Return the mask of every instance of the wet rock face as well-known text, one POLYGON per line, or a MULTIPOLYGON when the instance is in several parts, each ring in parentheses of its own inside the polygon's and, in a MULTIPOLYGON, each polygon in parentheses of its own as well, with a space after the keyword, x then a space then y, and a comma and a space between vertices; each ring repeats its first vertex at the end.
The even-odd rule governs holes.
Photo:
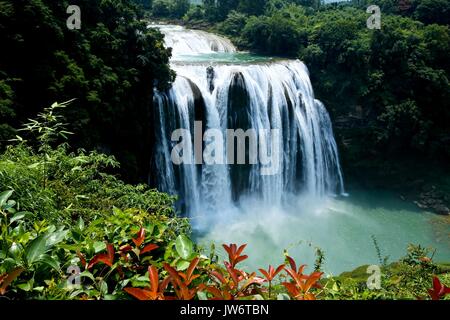
POLYGON ((200 90, 196 84, 189 79, 187 79, 190 85, 192 92, 194 100, 194 117, 195 121, 201 121, 202 123, 206 123, 207 116, 206 112, 207 113, 205 104, 204 99, 200 90))
POLYGON ((209 66, 206 71, 207 77, 208 88, 211 94, 213 92, 215 88, 214 84, 215 76, 215 71, 213 67, 211 66, 209 66))
POLYGON ((442 215, 450 215, 450 210, 448 206, 448 197, 434 186, 431 187, 423 188, 423 192, 419 195, 419 200, 415 201, 415 204, 420 208, 426 210, 426 209, 431 210, 436 213, 442 215))
MULTIPOLYGON (((236 73, 231 81, 229 93, 228 118, 228 128, 233 130, 242 129, 245 131, 252 128, 250 110, 250 99, 248 94, 243 76, 241 73, 236 73)), ((232 189, 232 197, 234 201, 238 201, 240 197, 249 191, 250 187, 250 181, 251 165, 245 164, 247 165, 230 165, 230 174, 232 189)), ((237 144, 235 144, 235 163, 237 163, 237 144)), ((248 163, 248 151, 249 149, 247 141, 246 148, 247 157, 246 155, 247 163, 248 163)))

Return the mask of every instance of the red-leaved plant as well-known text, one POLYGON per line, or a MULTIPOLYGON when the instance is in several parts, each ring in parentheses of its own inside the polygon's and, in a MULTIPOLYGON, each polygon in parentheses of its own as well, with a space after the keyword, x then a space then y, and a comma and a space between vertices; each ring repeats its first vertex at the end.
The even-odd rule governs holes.
POLYGON ((293 280, 292 282, 284 282, 283 285, 287 290, 292 299, 299 300, 316 300, 316 295, 310 291, 315 288, 321 288, 321 286, 318 282, 324 273, 318 272, 314 272, 309 275, 304 274, 305 265, 300 266, 297 272, 297 267, 295 261, 290 257, 286 257, 289 263, 291 268, 287 268, 285 269, 288 274, 293 280))
POLYGON ((228 261, 224 261, 225 269, 219 268, 210 272, 211 278, 213 284, 208 286, 204 285, 200 285, 200 290, 209 292, 213 296, 210 300, 235 300, 241 298, 255 296, 258 292, 257 287, 261 285, 265 280, 256 276, 256 273, 249 274, 236 268, 237 264, 247 259, 248 255, 242 255, 246 245, 243 245, 239 247, 235 244, 228 245, 222 245, 228 254, 228 261))
POLYGON ((125 288, 124 291, 131 295, 139 300, 145 301, 152 300, 152 301, 157 300, 167 300, 164 294, 171 279, 168 277, 161 282, 159 280, 159 274, 157 268, 154 266, 150 266, 148 269, 150 283, 149 287, 145 289, 137 288, 125 288))
POLYGON ((186 301, 193 300, 196 296, 199 289, 197 286, 193 285, 193 281, 200 277, 200 275, 194 275, 194 272, 200 260, 199 258, 195 258, 190 264, 186 272, 186 273, 181 272, 176 270, 167 263, 164 264, 164 268, 170 275, 169 279, 174 289, 177 299, 186 301))
POLYGON ((263 269, 259 269, 259 270, 263 275, 265 278, 265 280, 264 281, 269 283, 268 294, 270 300, 271 296, 272 282, 279 273, 284 270, 285 266, 284 264, 279 266, 276 269, 272 266, 270 265, 267 271, 263 269))
POLYGON ((434 300, 440 300, 446 296, 448 294, 450 294, 450 288, 443 285, 438 277, 434 277, 433 280, 433 288, 429 289, 428 290, 429 294, 433 301, 434 300))

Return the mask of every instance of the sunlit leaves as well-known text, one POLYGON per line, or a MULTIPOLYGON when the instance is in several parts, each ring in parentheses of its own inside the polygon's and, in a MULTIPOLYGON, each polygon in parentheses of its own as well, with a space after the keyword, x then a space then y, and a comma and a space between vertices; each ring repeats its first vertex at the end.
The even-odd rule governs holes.
POLYGON ((193 253, 193 244, 191 240, 186 236, 185 235, 182 235, 178 236, 175 243, 175 247, 177 252, 180 256, 182 259, 187 260, 190 258, 193 253))

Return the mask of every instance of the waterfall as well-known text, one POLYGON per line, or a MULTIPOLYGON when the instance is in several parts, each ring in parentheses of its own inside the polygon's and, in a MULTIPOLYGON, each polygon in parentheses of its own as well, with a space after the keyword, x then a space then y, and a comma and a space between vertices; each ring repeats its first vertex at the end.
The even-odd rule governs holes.
MULTIPOLYGON (((237 50, 229 41, 219 36, 172 26, 157 26, 165 34, 166 46, 173 48, 172 68, 178 75, 169 92, 155 92, 157 152, 155 159, 158 172, 158 185, 161 190, 173 194, 178 194, 182 200, 180 206, 191 216, 203 216, 226 212, 231 207, 239 206, 240 201, 247 198, 258 199, 259 203, 275 206, 284 205, 292 195, 307 194, 320 197, 345 193, 337 147, 334 137, 330 118, 324 105, 315 99, 307 68, 300 60, 279 60, 254 63, 236 63, 216 62, 214 54, 236 54, 237 50), (277 173, 269 175, 260 174, 264 164, 231 165, 227 164, 201 164, 196 161, 194 136, 212 129, 226 137, 228 129, 253 129, 258 132, 265 130, 268 134, 257 136, 258 145, 264 145, 269 154, 280 150, 276 160, 277 173), (184 129, 192 134, 192 139, 187 142, 190 162, 176 165, 171 160, 171 153, 177 142, 172 141, 172 133, 178 129, 184 129), (205 59, 188 59, 190 55, 204 55, 205 59), (203 125, 199 133, 195 126, 196 121, 201 121, 203 125), (269 134, 275 129, 279 132, 277 136, 269 134)), ((227 148, 214 155, 227 159, 227 148)), ((208 146, 205 140, 203 147, 208 146)))
POLYGON ((229 40, 219 36, 199 30, 188 30, 180 26, 156 25, 151 26, 161 29, 165 35, 166 46, 172 49, 172 61, 175 61, 187 55, 200 53, 205 54, 219 52, 236 52, 236 49, 229 40))

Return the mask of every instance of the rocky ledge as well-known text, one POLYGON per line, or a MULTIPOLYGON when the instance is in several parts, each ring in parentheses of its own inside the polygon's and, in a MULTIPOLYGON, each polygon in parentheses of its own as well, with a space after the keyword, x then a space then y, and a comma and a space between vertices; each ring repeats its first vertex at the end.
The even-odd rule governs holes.
POLYGON ((432 187, 423 188, 423 191, 419 194, 419 199, 414 202, 419 208, 426 210, 430 210, 438 214, 443 215, 450 215, 450 210, 448 205, 450 202, 449 196, 438 190, 435 186, 430 186, 432 187))

